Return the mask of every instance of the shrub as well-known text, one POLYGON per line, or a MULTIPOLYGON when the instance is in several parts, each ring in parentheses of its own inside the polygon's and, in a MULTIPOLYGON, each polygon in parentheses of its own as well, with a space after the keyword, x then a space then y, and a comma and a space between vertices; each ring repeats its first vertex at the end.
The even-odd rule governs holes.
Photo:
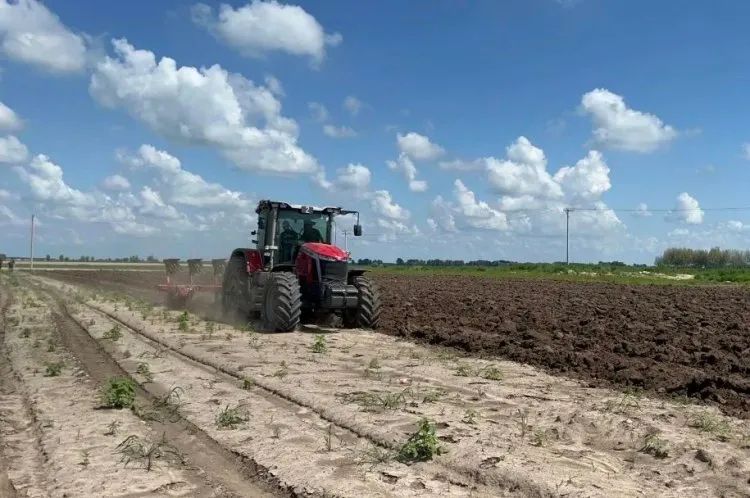
POLYGON ((135 397, 135 393, 136 385, 134 381, 128 378, 116 377, 111 377, 107 382, 100 392, 100 396, 102 407, 119 409, 123 408, 132 407, 135 397))
POLYGON ((418 431, 411 435, 407 441, 399 450, 397 458, 399 462, 406 463, 419 462, 432 460, 434 456, 444 453, 443 449, 439 443, 434 424, 426 419, 421 419, 418 431))

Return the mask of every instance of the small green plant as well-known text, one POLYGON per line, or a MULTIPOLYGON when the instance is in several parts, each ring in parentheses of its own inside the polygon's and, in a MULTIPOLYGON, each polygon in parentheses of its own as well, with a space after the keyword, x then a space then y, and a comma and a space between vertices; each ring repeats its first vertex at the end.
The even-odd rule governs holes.
POLYGON ((103 387, 100 392, 100 398, 103 408, 113 408, 118 409, 132 407, 135 399, 135 395, 136 385, 134 381, 128 378, 116 377, 111 377, 103 387))
POLYGON ((153 374, 150 370, 148 363, 144 362, 139 362, 138 367, 137 365, 136 373, 142 376, 146 382, 153 382, 153 374))
POLYGON ((255 386, 255 380, 249 377, 245 377, 242 382, 242 389, 247 390, 249 390, 255 386))
POLYGON ((239 405, 235 407, 231 407, 228 405, 216 415, 216 425, 220 428, 229 429, 233 429, 243 424, 249 420, 249 416, 246 410, 245 410, 239 405))
POLYGON ((463 364, 459 364, 456 368, 454 375, 458 376, 467 377, 472 376, 473 372, 470 366, 463 364))
POLYGON ((25 327, 22 331, 21 333, 21 337, 24 338, 29 338, 31 334, 31 330, 29 327, 25 327))
POLYGON ((534 446, 543 447, 547 445, 550 436, 549 431, 543 428, 535 428, 531 435, 531 444, 534 446))
POLYGON ((314 341, 311 348, 313 353, 325 353, 328 349, 325 335, 321 334, 317 334, 314 339, 314 341))
POLYGON ((436 456, 445 453, 437 438, 435 425, 427 419, 421 419, 417 432, 410 436, 406 443, 399 449, 397 457, 398 461, 405 463, 419 462, 432 460, 436 456))
POLYGON ((479 415, 477 411, 470 408, 465 411, 464 416, 462 420, 462 422, 467 424, 470 425, 474 425, 477 423, 477 419, 479 415))
POLYGON ((519 430, 521 439, 524 439, 529 429, 528 418, 528 411, 519 409, 517 411, 519 430))
POLYGON ((488 380, 499 381, 503 380, 503 374, 501 370, 497 367, 493 365, 489 365, 479 370, 478 375, 480 377, 488 380))
POLYGON ((47 348, 47 352, 55 352, 56 350, 56 345, 53 339, 51 338, 49 338, 47 342, 48 344, 47 348))
POLYGON ((77 464, 85 468, 89 466, 90 462, 90 450, 82 450, 81 453, 81 461, 77 464))
POLYGON ((285 378, 288 374, 288 368, 286 362, 282 360, 279 369, 276 370, 272 375, 281 379, 285 378))
POLYGON ((114 436, 116 435, 120 425, 120 421, 114 420, 116 421, 111 422, 107 427, 107 429, 104 433, 104 435, 110 436, 114 436))
POLYGON ((422 403, 434 403, 438 401, 447 394, 444 390, 437 389, 425 392, 422 397, 422 403))
POLYGON ((704 412, 694 417, 690 422, 690 426, 696 428, 701 431, 710 434, 720 440, 725 441, 729 439, 731 435, 731 429, 728 423, 717 416, 709 412, 704 412))
POLYGON ((166 461, 168 464, 173 463, 185 464, 184 458, 180 451, 174 446, 167 442, 165 433, 163 433, 161 439, 157 441, 147 441, 135 435, 129 436, 118 445, 115 451, 121 455, 121 461, 125 467, 132 462, 136 462, 142 466, 146 471, 150 471, 155 465, 157 461, 166 461))
POLYGON ((51 363, 45 363, 45 370, 44 377, 56 377, 60 375, 65 364, 61 361, 51 363))
POLYGON ((643 447, 639 451, 653 456, 660 459, 667 458, 669 455, 669 451, 667 441, 652 433, 646 436, 643 447))
POLYGON ((108 340, 114 342, 118 341, 122 336, 121 328, 119 324, 116 324, 102 336, 103 339, 108 340))
POLYGON ((184 311, 183 313, 179 315, 178 320, 178 328, 180 331, 187 332, 189 329, 189 316, 187 311, 184 311))
POLYGON ((390 450, 374 445, 372 445, 363 452, 358 464, 367 464, 373 467, 376 465, 391 462, 394 458, 394 453, 390 450))
POLYGON ((333 430, 333 424, 329 424, 329 425, 324 437, 325 445, 325 449, 327 452, 331 452, 333 448, 333 439, 334 435, 333 430))
POLYGON ((380 362, 379 361, 377 357, 375 357, 370 360, 368 367, 368 369, 373 370, 377 370, 381 368, 380 362))

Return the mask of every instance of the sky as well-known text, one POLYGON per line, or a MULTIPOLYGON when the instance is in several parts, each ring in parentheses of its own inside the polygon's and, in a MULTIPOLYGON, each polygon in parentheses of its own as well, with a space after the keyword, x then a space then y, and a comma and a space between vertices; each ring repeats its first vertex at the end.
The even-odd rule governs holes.
MULTIPOLYGON (((38 217, 35 255, 95 256, 220 257, 250 244, 257 202, 267 198, 301 204, 334 205, 361 211, 364 236, 346 240, 354 258, 499 259, 522 261, 559 261, 565 258, 566 208, 569 216, 571 262, 619 261, 649 263, 668 246, 747 248, 750 241, 750 135, 745 120, 750 113, 748 47, 750 4, 743 2, 556 0, 399 2, 299 1, 291 3, 259 0, 222 3, 168 0, 131 2, 0 0, 0 253, 27 255, 31 213, 38 217)), ((342 218, 335 240, 341 246, 354 220, 342 218)))

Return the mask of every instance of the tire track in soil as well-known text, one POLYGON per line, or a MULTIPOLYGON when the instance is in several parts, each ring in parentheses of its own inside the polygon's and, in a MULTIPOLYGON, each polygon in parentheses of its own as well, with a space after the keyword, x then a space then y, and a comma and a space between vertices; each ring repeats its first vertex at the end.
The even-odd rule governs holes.
MULTIPOLYGON (((14 394, 14 388, 11 382, 12 372, 10 368, 10 363, 5 352, 5 339, 6 317, 7 310, 11 303, 11 297, 5 289, 0 288, 0 362, 0 393, 4 397, 14 394)), ((0 496, 5 496, 9 498, 14 498, 18 496, 15 488, 9 478, 8 473, 9 467, 5 459, 2 449, 0 447, 0 496)))
MULTIPOLYGON (((200 472, 204 482, 196 483, 201 496, 213 496, 217 487, 224 492, 219 496, 258 497, 293 496, 291 491, 281 489, 279 482, 264 469, 257 466, 248 459, 224 448, 193 424, 183 419, 173 422, 165 415, 161 421, 154 420, 146 422, 158 433, 165 433, 169 441, 185 455, 190 465, 200 472)), ((132 377, 120 367, 96 341, 70 316, 60 295, 55 291, 33 284, 38 292, 45 295, 50 302, 57 332, 65 348, 75 356, 91 378, 102 385, 110 377, 132 377)), ((157 398, 136 381, 137 385, 136 400, 141 401, 147 400, 150 404, 157 398)))

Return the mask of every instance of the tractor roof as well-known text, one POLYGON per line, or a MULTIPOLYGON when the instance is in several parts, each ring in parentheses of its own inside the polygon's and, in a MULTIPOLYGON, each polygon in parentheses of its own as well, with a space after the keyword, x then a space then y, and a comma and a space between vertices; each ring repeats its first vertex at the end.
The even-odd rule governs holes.
POLYGON ((328 206, 324 207, 300 205, 301 204, 292 204, 281 201, 261 200, 258 204, 256 211, 256 213, 260 213, 262 211, 276 207, 280 209, 293 210, 307 213, 308 212, 317 212, 329 214, 345 214, 354 213, 354 211, 345 210, 340 207, 328 206))

